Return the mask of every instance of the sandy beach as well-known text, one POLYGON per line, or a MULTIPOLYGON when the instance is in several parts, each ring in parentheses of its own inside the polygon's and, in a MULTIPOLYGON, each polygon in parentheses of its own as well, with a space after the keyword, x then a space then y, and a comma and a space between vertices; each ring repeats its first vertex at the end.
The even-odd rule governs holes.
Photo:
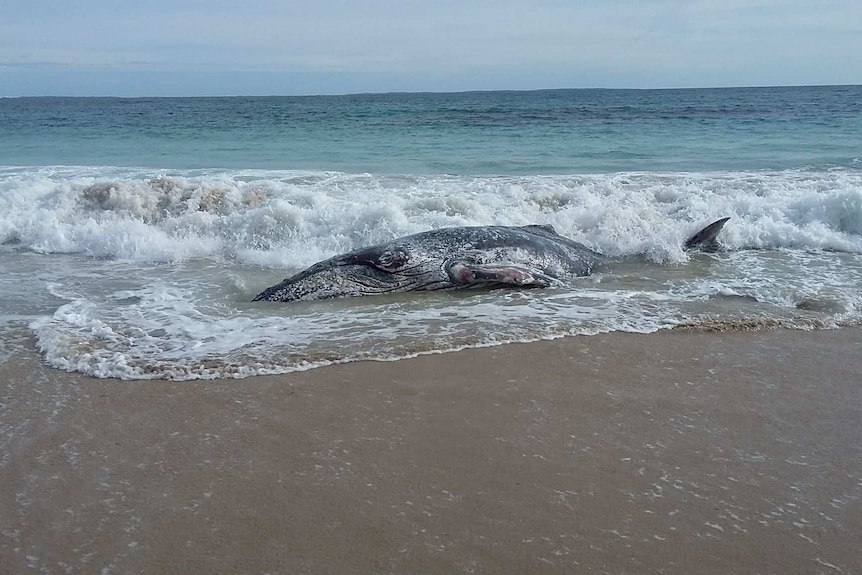
POLYGON ((5 573, 661 573, 861 573, 862 559, 857 539, 862 530, 862 329, 810 331, 773 330, 743 333, 662 332, 650 335, 612 334, 466 351, 393 362, 352 363, 282 376, 200 382, 100 380, 44 368, 36 352, 23 352, 0 365, 0 572, 5 573))

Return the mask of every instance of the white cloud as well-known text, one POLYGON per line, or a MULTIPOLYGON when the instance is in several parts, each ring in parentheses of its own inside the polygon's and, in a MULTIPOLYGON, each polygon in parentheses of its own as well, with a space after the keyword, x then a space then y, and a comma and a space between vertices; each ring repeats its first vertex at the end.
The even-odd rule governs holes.
MULTIPOLYGON (((856 0, 826 0, 816 3, 788 0, 655 0, 581 1, 545 0, 405 1, 397 3, 383 0, 298 2, 270 0, 217 1, 165 0, 136 3, 91 0, 75 3, 50 1, 13 3, 0 22, 0 64, 7 63, 6 72, 0 71, 0 92, 22 92, 20 74, 9 73, 9 65, 39 67, 39 85, 49 86, 52 73, 64 68, 90 69, 106 78, 109 71, 180 73, 208 76, 199 92, 213 92, 218 72, 329 77, 332 91, 349 91, 353 85, 379 81, 378 91, 406 87, 416 90, 563 87, 595 85, 644 87, 690 85, 798 83, 853 83, 862 81, 862 59, 850 57, 862 51, 862 35, 855 33, 862 18, 862 4, 856 0)), ((304 91, 291 81, 291 90, 304 91)))

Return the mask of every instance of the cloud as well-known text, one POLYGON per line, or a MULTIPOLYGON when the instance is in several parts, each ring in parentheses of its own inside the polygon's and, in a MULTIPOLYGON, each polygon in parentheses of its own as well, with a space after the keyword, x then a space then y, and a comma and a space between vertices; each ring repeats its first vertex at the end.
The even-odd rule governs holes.
POLYGON ((790 83, 853 83, 862 80, 862 60, 850 56, 862 52, 862 41, 853 26, 862 19, 862 4, 854 0, 826 0, 816 3, 788 0, 632 0, 571 2, 560 0, 390 1, 379 0, 302 2, 267 0, 222 1, 159 0, 131 4, 100 0, 73 3, 49 1, 11 3, 0 24, 0 61, 5 63, 0 90, 9 95, 26 92, 20 68, 29 67, 27 78, 48 90, 63 91, 63 84, 51 89, 51 75, 73 68, 99 77, 100 90, 113 72, 119 79, 133 73, 168 76, 183 73, 201 78, 196 93, 219 93, 218 73, 264 78, 268 90, 285 77, 284 88, 303 93, 322 86, 337 93, 370 84, 376 92, 404 88, 420 90, 602 86, 650 87, 790 83), (303 89, 301 79, 322 78, 303 89))

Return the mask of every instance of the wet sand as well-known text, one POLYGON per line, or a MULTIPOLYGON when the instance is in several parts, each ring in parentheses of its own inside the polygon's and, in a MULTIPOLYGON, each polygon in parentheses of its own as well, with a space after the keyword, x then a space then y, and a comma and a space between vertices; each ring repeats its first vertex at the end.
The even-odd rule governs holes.
POLYGON ((649 335, 613 334, 467 351, 389 363, 364 362, 275 377, 183 383, 99 380, 42 368, 36 353, 24 353, 0 365, 0 573, 576 573, 862 573, 862 329, 806 332, 778 330, 743 333, 666 332, 649 335))

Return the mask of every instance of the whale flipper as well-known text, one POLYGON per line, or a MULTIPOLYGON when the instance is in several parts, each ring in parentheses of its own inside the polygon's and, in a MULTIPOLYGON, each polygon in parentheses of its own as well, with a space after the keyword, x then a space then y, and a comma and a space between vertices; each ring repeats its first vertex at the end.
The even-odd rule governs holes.
POLYGON ((683 246, 687 249, 698 249, 704 251, 715 251, 718 247, 716 237, 730 217, 725 217, 710 224, 696 233, 687 240, 683 246))
POLYGON ((538 271, 515 265, 498 265, 478 264, 460 261, 452 261, 446 267, 446 271, 454 284, 463 286, 474 285, 478 287, 499 284, 526 287, 547 287, 560 284, 560 282, 538 271))

